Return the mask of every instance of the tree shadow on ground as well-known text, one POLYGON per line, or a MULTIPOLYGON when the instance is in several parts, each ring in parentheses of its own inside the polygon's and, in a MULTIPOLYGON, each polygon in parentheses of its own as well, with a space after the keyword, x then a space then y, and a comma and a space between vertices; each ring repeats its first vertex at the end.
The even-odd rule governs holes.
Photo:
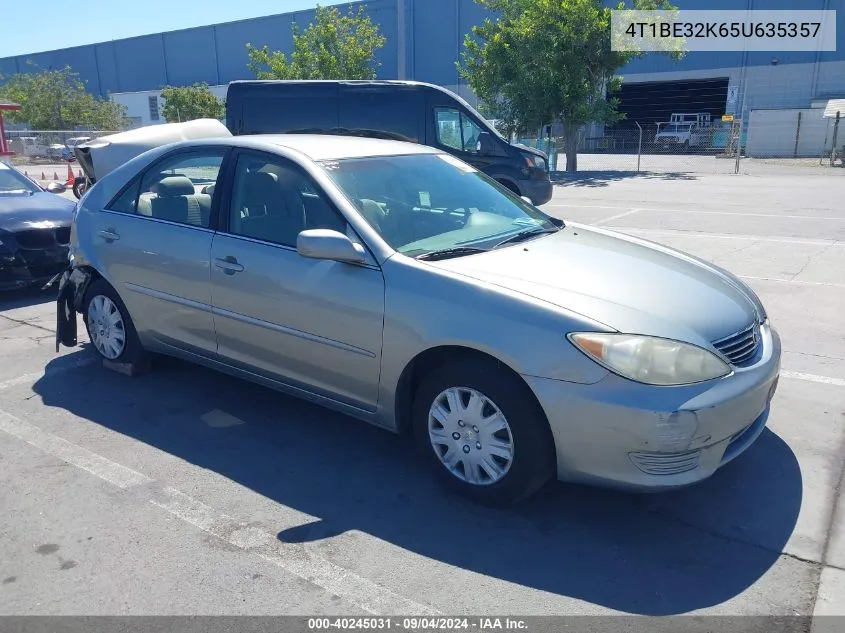
POLYGON ((575 173, 559 172, 553 172, 550 177, 555 187, 605 187, 614 182, 629 180, 677 181, 691 181, 698 180, 698 176, 693 173, 681 172, 647 172, 625 171, 584 171, 575 173))

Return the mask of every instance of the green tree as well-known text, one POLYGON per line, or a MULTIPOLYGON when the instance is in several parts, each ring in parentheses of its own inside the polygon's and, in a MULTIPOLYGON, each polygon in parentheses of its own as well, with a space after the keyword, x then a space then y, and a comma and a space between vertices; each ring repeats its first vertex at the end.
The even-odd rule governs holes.
POLYGON ((249 61, 248 66, 258 79, 375 79, 378 64, 375 60, 375 52, 384 46, 386 39, 380 32, 379 28, 365 13, 364 6, 359 6, 356 13, 351 7, 345 16, 335 7, 322 7, 318 5, 316 9, 316 19, 301 34, 296 23, 291 25, 294 46, 290 58, 282 51, 270 51, 268 45, 258 48, 247 42, 249 61))
POLYGON ((127 122, 125 107, 110 100, 96 97, 87 91, 84 84, 70 66, 55 70, 37 70, 27 73, 18 73, 6 79, 0 77, 0 97, 21 104, 21 112, 14 112, 7 115, 12 122, 27 123, 35 130, 65 130, 81 127, 112 131, 124 128, 127 122))
POLYGON ((186 121, 203 118, 220 119, 225 115, 225 104, 212 93, 207 84, 203 82, 181 87, 167 86, 162 90, 161 95, 165 102, 162 110, 162 114, 167 122, 175 122, 186 121))
MULTIPOLYGON (((577 172, 577 144, 579 128, 593 122, 611 124, 623 118, 618 111, 618 99, 611 96, 622 86, 617 71, 641 53, 611 50, 611 10, 599 0, 475 0, 496 15, 495 19, 488 18, 465 36, 463 56, 458 63, 459 71, 488 109, 504 119, 510 127, 521 128, 537 127, 556 121, 563 122, 567 172, 577 172)), ((666 0, 632 0, 635 10, 676 9, 666 0)), ((679 47, 668 52, 675 57, 680 57, 679 47)), ((622 1, 616 9, 631 9, 622 1)))

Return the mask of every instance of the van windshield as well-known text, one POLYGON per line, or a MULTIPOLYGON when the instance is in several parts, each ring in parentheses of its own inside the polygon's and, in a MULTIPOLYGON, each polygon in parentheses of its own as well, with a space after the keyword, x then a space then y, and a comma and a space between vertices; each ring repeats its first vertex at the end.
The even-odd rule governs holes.
POLYGON ((554 231, 560 226, 542 212, 476 169, 448 154, 431 153, 324 161, 320 164, 372 228, 378 232, 392 248, 408 256, 415 257, 447 249, 490 249, 519 234, 520 239, 554 231))

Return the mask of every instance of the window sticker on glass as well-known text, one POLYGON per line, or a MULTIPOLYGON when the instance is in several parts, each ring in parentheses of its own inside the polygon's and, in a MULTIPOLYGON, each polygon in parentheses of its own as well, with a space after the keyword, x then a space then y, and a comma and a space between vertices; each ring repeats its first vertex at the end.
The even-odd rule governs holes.
POLYGON ((438 157, 444 161, 458 168, 462 171, 466 173, 472 173, 478 171, 471 166, 448 154, 437 154, 438 157))
POLYGON ((420 191, 419 194, 420 207, 431 207, 431 202, 430 193, 427 191, 420 191))

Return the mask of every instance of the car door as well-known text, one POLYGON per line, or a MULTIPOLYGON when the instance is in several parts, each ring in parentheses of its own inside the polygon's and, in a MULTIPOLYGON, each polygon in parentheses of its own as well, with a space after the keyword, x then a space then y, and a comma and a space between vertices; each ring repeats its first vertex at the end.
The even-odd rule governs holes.
POLYGON ((152 165, 133 181, 104 209, 95 216, 91 238, 99 260, 97 265, 124 301, 145 346, 180 350, 212 357, 217 351, 210 302, 210 256, 213 232, 211 210, 216 197, 214 190, 228 149, 207 147, 200 150, 182 151, 167 155, 152 165))
POLYGON ((297 235, 304 229, 325 228, 350 233, 350 228, 330 200, 296 162, 274 155, 242 150, 236 159, 230 193, 221 211, 221 226, 212 243, 212 301, 219 356, 221 361, 371 412, 376 407, 379 381, 384 310, 384 279, 374 259, 371 264, 352 264, 301 257, 296 250, 297 235))

